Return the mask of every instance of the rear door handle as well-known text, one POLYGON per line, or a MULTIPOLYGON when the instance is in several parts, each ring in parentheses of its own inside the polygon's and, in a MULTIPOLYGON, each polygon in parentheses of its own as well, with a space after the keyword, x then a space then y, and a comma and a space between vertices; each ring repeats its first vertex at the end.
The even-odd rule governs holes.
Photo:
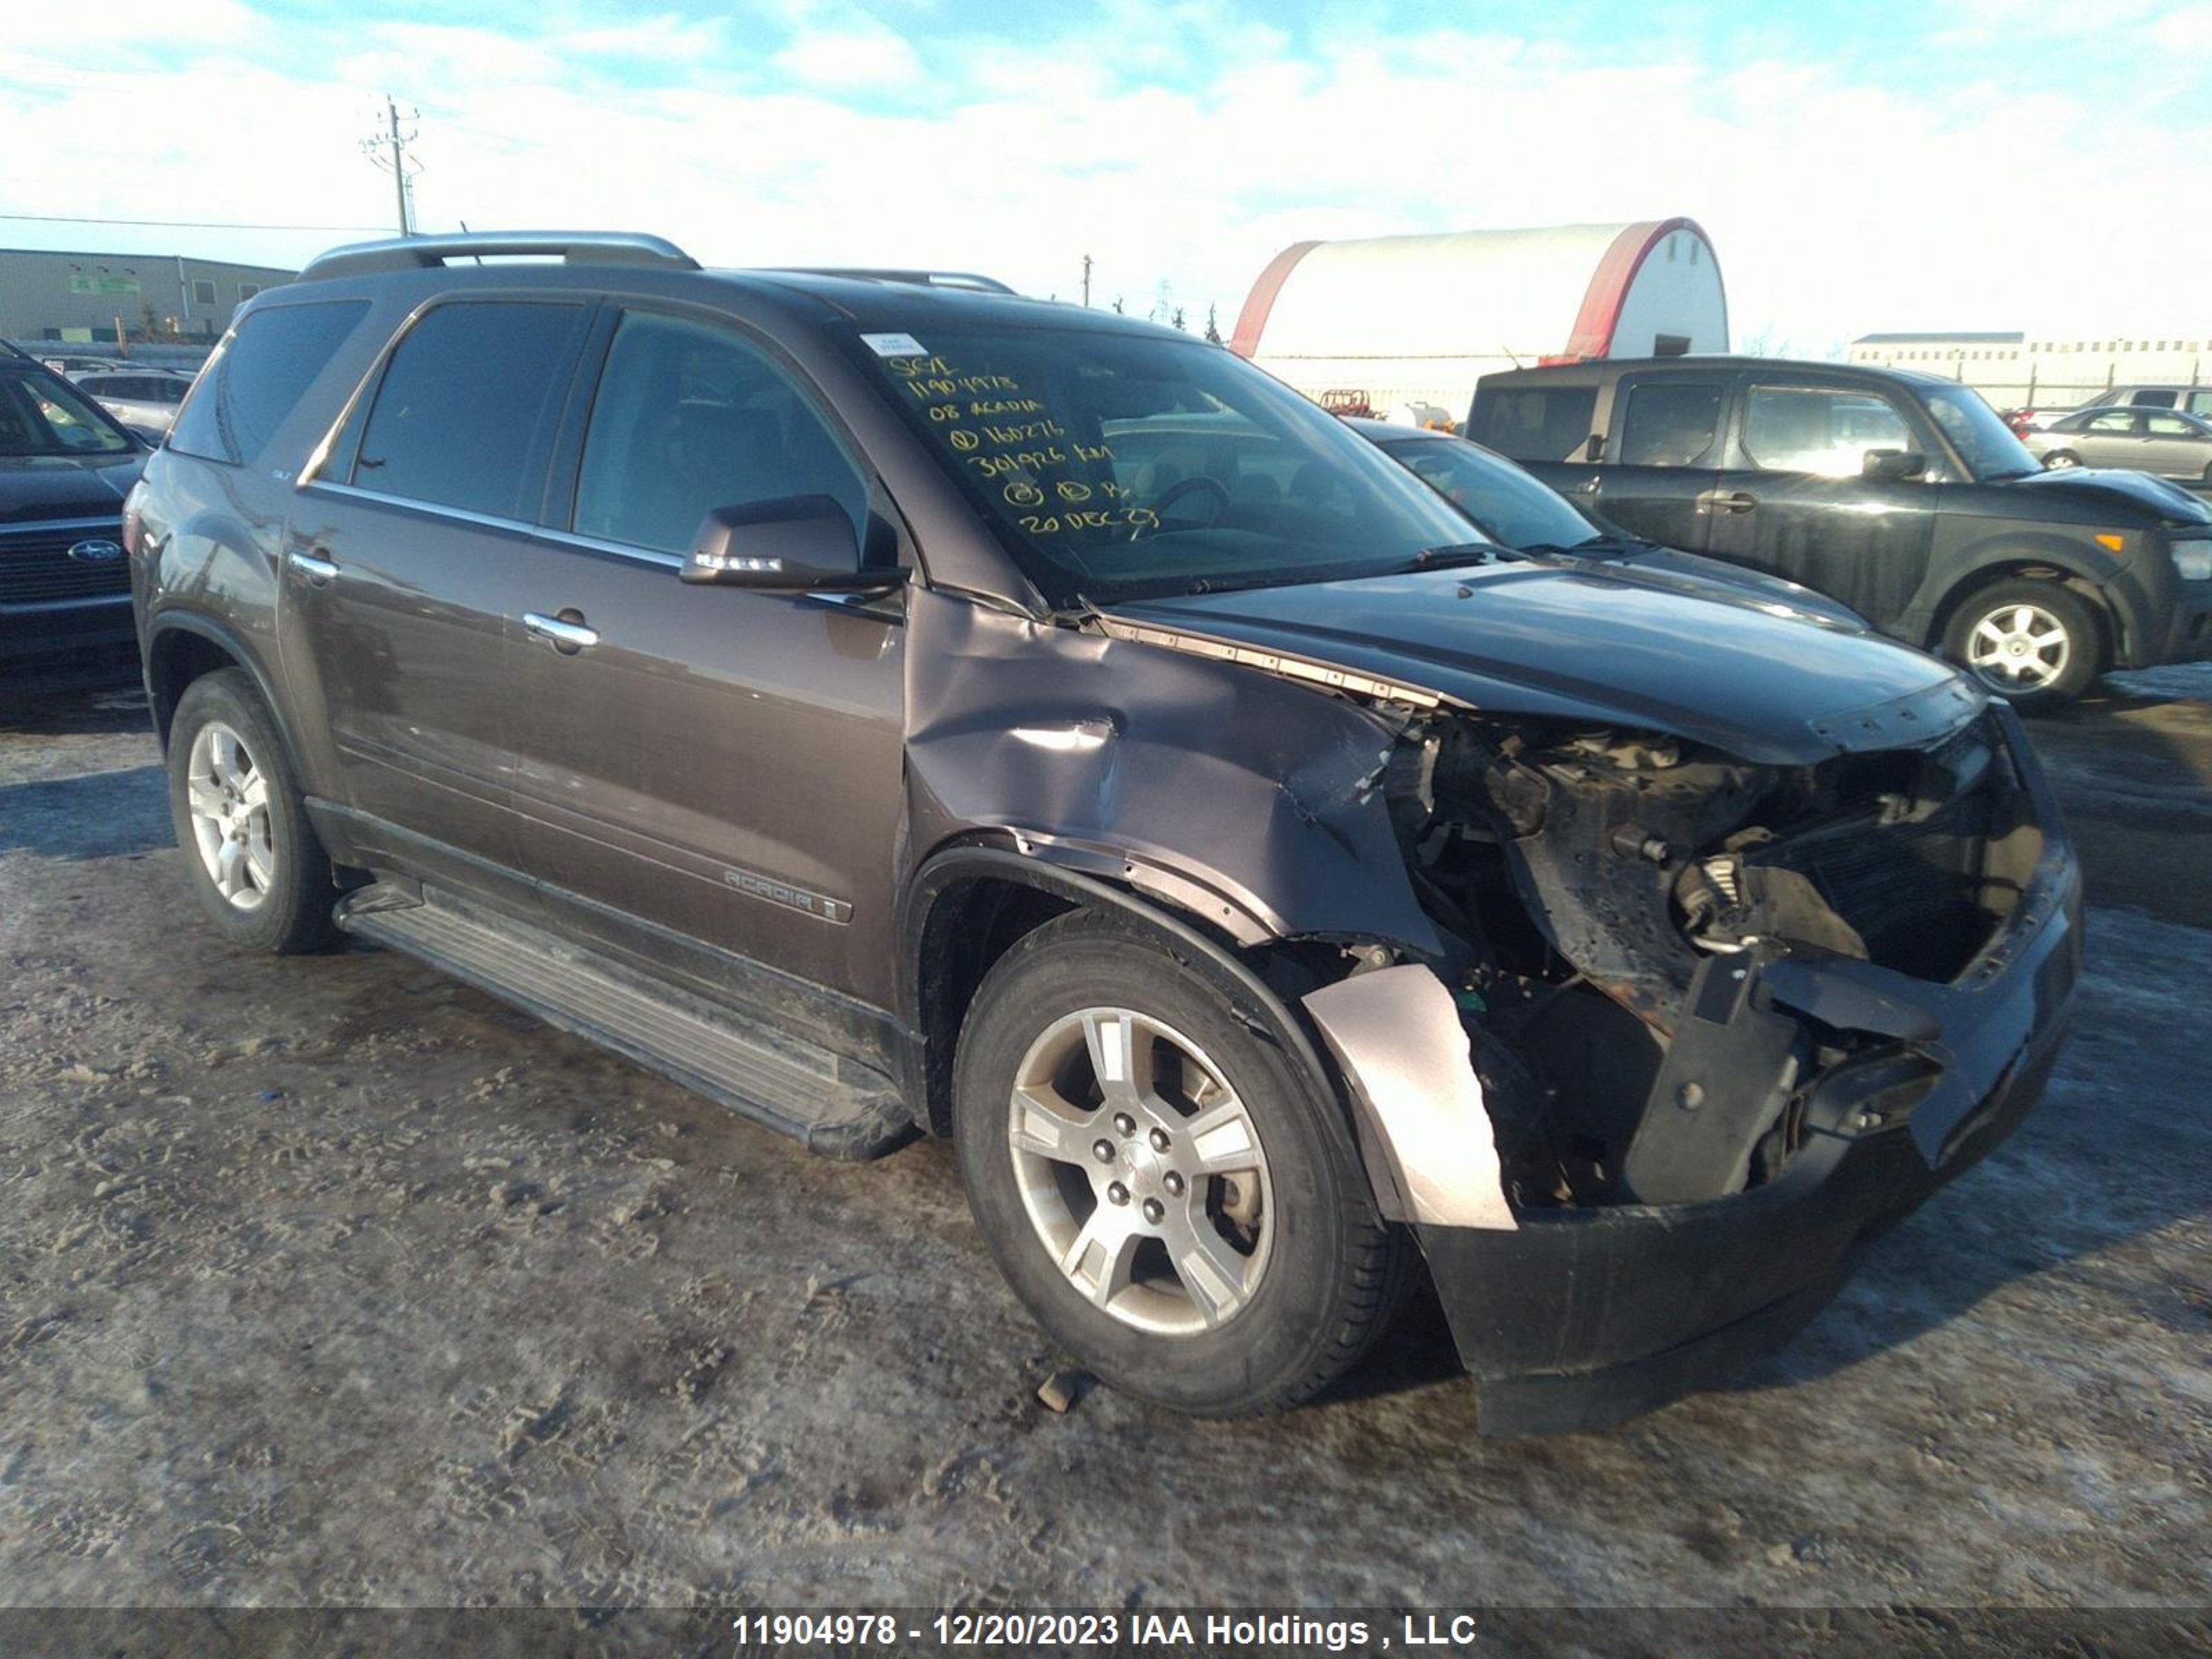
POLYGON ((538 613, 526 613, 523 619, 526 629, 532 634, 551 642, 557 650, 571 654, 596 645, 599 638, 597 632, 579 621, 572 622, 538 613))
POLYGON ((1702 511, 1741 514, 1753 510, 1759 503, 1758 497, 1747 492, 1715 489, 1699 493, 1695 499, 1696 504, 1702 511))
POLYGON ((292 568, 318 585, 326 582, 339 574, 339 565, 319 554, 294 550, 288 554, 288 562, 292 568))

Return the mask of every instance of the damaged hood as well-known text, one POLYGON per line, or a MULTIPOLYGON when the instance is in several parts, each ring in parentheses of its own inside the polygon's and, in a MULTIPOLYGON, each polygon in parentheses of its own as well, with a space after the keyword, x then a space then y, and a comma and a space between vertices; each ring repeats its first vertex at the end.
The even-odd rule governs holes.
POLYGON ((1426 690, 1479 710, 1570 719, 1676 734, 1759 763, 1808 765, 1841 751, 1923 744, 1954 730, 1985 706, 1988 697, 1935 658, 1880 638, 1798 620, 1749 599, 1722 600, 1635 568, 1509 564, 1133 602, 1108 607, 1106 616, 1161 635, 1197 635, 1190 648, 1228 643, 1262 669, 1268 653, 1281 653, 1426 690))

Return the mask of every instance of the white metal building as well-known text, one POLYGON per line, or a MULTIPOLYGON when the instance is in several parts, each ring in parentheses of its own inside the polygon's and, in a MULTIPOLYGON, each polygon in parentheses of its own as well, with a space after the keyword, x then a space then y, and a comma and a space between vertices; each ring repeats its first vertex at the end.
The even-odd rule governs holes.
POLYGON ((2058 408, 2080 403, 2115 384, 2212 384, 2212 328, 2200 323, 2193 332, 2173 330, 2148 333, 2086 333, 2052 327, 2027 331, 1959 333, 1899 332, 1862 335, 1850 347, 1850 361, 1934 373, 1972 386, 1999 407, 2031 404, 2058 408))
POLYGON ((1279 252, 1257 279, 1237 320, 1231 348, 1313 397, 1340 406, 1364 404, 1385 416, 1413 405, 1430 405, 1463 420, 1480 377, 1501 369, 1592 358, 1720 352, 1729 349, 1725 289, 1711 242, 1693 221, 1674 218, 1653 222, 1301 242, 1279 252))

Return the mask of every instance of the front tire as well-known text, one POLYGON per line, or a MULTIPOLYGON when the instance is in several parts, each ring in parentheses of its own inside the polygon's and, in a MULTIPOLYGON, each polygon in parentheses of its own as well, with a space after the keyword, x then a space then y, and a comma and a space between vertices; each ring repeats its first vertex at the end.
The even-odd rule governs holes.
POLYGON ((1081 1365, 1119 1390, 1194 1415, 1236 1418, 1289 1408, 1317 1393, 1364 1354, 1394 1316, 1411 1263, 1409 1242, 1376 1214, 1345 1115, 1277 1048, 1249 1030, 1210 979, 1113 920, 1079 911, 1024 937, 987 975, 962 1031, 956 1061, 955 1146, 972 1209, 994 1261, 1039 1325, 1081 1365))
POLYGON ((2061 450, 2052 453, 2045 458, 2044 465, 2046 470, 2059 470, 2079 467, 2081 464, 2079 456, 2071 452, 2061 450))
POLYGON ((327 947, 335 935, 331 914, 335 897, 331 865, 307 816, 289 758, 250 675, 231 668, 193 680, 179 700, 170 732, 167 763, 173 821, 191 884, 205 914, 231 942, 244 950, 294 955, 327 947))
POLYGON ((2007 698, 2026 714, 2073 702, 2090 687, 2103 672, 2104 639, 2093 605, 2072 589, 2050 580, 2021 580, 1997 583, 1971 596, 1954 613, 1946 632, 1945 654, 1991 692, 2007 698))

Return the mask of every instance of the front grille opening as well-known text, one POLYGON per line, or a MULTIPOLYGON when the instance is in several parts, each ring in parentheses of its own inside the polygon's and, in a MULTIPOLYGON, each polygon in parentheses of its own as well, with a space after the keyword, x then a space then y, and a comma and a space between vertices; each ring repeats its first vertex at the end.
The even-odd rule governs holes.
POLYGON ((120 556, 94 562, 70 556, 70 550, 88 541, 121 544, 120 520, 112 526, 54 530, 45 527, 0 532, 0 605, 20 605, 64 599, 100 598, 130 592, 129 561, 120 556))

